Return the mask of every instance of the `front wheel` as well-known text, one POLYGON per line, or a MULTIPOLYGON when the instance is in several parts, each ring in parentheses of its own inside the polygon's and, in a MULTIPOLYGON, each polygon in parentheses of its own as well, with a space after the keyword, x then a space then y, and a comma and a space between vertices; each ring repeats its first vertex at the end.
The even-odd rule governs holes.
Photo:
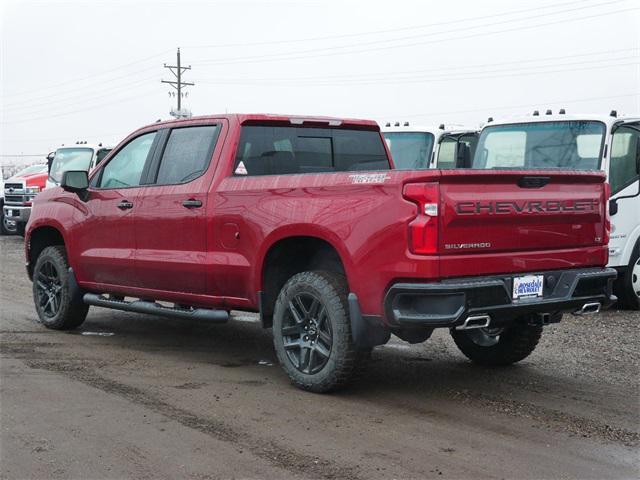
POLYGON ((16 233, 16 222, 11 220, 6 216, 5 216, 3 211, 1 216, 0 235, 12 235, 16 233))
POLYGON ((622 280, 623 281, 622 302, 625 307, 635 310, 640 309, 640 244, 635 246, 634 253, 632 253, 629 265, 622 280))
POLYGON ((520 361, 529 356, 536 349, 542 333, 542 326, 523 323, 503 328, 484 328, 464 330, 451 330, 451 334, 456 345, 465 356, 475 363, 488 366, 500 366, 509 365, 520 361))
POLYGON ((67 330, 75 328, 82 324, 88 312, 89 306, 84 304, 77 304, 72 301, 72 294, 69 283, 69 267, 64 246, 51 246, 42 250, 36 261, 33 273, 33 292, 35 307, 41 323, 47 328, 61 330, 67 330))
POLYGON ((280 363, 294 384, 300 388, 311 391, 321 393, 339 389, 348 385, 363 369, 370 357, 370 351, 358 351, 353 344, 347 302, 347 286, 344 276, 331 272, 313 271, 296 274, 283 287, 276 302, 273 319, 273 333, 275 349, 280 363))

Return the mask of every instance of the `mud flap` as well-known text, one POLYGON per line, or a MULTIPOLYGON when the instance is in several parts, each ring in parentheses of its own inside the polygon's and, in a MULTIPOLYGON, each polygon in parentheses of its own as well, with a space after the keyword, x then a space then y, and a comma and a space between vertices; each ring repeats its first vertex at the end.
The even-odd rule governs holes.
POLYGON ((84 292, 79 286, 76 279, 73 269, 70 267, 68 270, 68 277, 69 289, 71 297, 71 303, 78 305, 79 304, 84 304, 83 298, 84 292))
POLYGON ((390 337, 390 331, 383 325, 380 317, 374 316, 363 316, 361 313, 357 296, 353 293, 349 293, 348 298, 348 302, 349 312, 353 341, 357 349, 367 350, 379 345, 387 343, 390 337))

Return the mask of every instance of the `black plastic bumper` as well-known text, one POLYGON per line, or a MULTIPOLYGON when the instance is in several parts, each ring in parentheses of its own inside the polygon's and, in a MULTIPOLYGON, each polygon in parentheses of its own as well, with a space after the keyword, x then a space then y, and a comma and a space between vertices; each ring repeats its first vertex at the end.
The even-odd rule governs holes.
POLYGON ((508 323, 526 314, 539 313, 574 312, 589 303, 600 303, 604 308, 609 306, 617 299, 612 293, 612 284, 618 274, 612 267, 539 272, 528 272, 527 274, 544 276, 543 297, 512 300, 513 277, 525 275, 520 274, 447 280, 437 283, 420 284, 412 283, 400 283, 392 285, 385 298, 385 316, 390 327, 426 327, 430 328, 443 327, 453 327, 463 324, 466 318, 473 315, 491 315, 491 324, 495 326, 508 323))

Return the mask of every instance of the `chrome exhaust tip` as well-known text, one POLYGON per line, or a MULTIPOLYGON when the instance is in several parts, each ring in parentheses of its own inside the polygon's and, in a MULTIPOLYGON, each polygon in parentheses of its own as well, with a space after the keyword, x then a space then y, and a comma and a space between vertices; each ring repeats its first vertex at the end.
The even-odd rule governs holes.
POLYGON ((467 317, 462 325, 456 327, 456 330, 464 330, 480 328, 485 328, 489 326, 491 319, 490 315, 476 315, 467 317))
POLYGON ((583 305, 580 309, 574 312, 574 315, 583 315, 599 313, 601 308, 601 303, 597 302, 592 302, 594 303, 587 303, 583 305))

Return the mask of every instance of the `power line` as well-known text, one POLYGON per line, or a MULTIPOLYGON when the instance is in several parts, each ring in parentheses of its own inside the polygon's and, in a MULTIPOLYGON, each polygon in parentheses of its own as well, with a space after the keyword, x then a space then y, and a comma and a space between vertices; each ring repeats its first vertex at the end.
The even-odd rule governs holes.
POLYGON ((195 49, 222 48, 243 47, 307 42, 320 41, 364 36, 377 35, 402 31, 416 30, 439 26, 454 24, 518 14, 571 5, 580 4, 584 5, 585 1, 593 1, 591 0, 578 0, 568 2, 537 6, 535 8, 531 8, 509 11, 504 11, 488 15, 469 17, 454 20, 411 26, 363 32, 324 36, 266 41, 207 45, 199 45, 187 46, 187 48, 195 49))
POLYGON ((510 109, 535 107, 541 105, 552 105, 578 103, 600 100, 606 100, 616 98, 622 98, 640 96, 640 92, 636 92, 634 93, 630 93, 617 95, 596 97, 591 97, 567 100, 544 101, 528 104, 495 106, 464 110, 448 111, 423 113, 401 114, 391 114, 386 116, 401 117, 427 117, 439 115, 444 115, 477 112, 487 112, 492 113, 498 110, 505 110, 510 109))
MULTIPOLYGON (((277 54, 231 58, 199 63, 200 66, 217 65, 225 65, 243 63, 260 63, 274 61, 284 61, 311 58, 309 54, 314 54, 313 58, 325 57, 358 53, 364 53, 438 43, 447 42, 483 36, 538 28, 557 24, 561 24, 612 15, 632 11, 640 10, 638 7, 624 9, 584 16, 545 22, 532 25, 526 25, 500 30, 473 33, 452 38, 445 38, 393 45, 386 45, 373 48, 345 51, 326 51, 342 48, 351 48, 373 43, 369 42, 362 44, 353 44, 345 46, 329 47, 293 51, 277 54)), ((445 32, 439 32, 436 34, 452 33, 463 30, 467 30, 469 26, 463 29, 453 30, 445 32)), ((568 10, 561 12, 554 12, 553 14, 570 12, 568 10)), ((413 38, 420 38, 428 35, 421 35, 413 38)), ((527 18, 536 18, 544 15, 540 15, 527 18)), ((584 10, 581 8, 570 11, 584 10)), ((618 2, 627 0, 614 0, 618 2)), ((492 26, 488 24, 481 27, 492 26)), ((374 43, 381 43, 381 40, 374 43)), ((497 22, 493 24, 506 22, 497 22)), ((601 6, 606 4, 595 5, 601 6)), ((528 19, 520 19, 519 21, 528 19)))
POLYGON ((97 108, 106 107, 119 104, 133 100, 157 95, 157 92, 150 92, 149 94, 137 95, 121 99, 117 101, 113 101, 96 105, 86 106, 88 107, 56 114, 33 117, 25 119, 13 120, 11 122, 3 121, 0 123, 7 124, 24 123, 39 120, 55 118, 72 115, 76 113, 92 110, 97 108))
MULTIPOLYGON (((34 92, 53 89, 63 85, 83 81, 98 76, 102 77, 107 74, 116 70, 120 70, 132 65, 137 65, 141 63, 166 54, 167 50, 163 50, 163 51, 125 64, 100 71, 83 77, 79 77, 55 84, 50 84, 44 87, 14 92, 10 95, 19 95, 34 92)), ((3 95, 1 96, 5 97, 8 95, 3 95)), ((154 66, 149 68, 155 68, 154 66)))
POLYGON ((108 92, 125 90, 130 91, 140 87, 147 88, 148 84, 157 76, 155 75, 143 78, 138 80, 116 85, 106 88, 100 89, 101 94, 96 95, 94 91, 68 97, 57 97, 48 102, 40 102, 34 105, 20 106, 9 106, 6 110, 19 110, 22 114, 26 109, 27 113, 33 110, 40 110, 44 107, 59 104, 63 104, 66 106, 79 104, 85 102, 75 100, 84 99, 93 100, 99 98, 107 97, 113 95, 113 93, 105 93, 108 92))
MULTIPOLYGON (((640 62, 627 62, 610 64, 547 70, 541 70, 537 69, 530 71, 507 73, 499 75, 484 75, 492 72, 470 72, 454 74, 455 76, 438 75, 432 76, 420 76, 382 79, 356 79, 349 81, 329 81, 303 82, 296 79, 284 80, 269 83, 267 80, 258 80, 260 81, 233 79, 230 80, 220 79, 208 81, 203 79, 199 82, 205 84, 230 85, 265 86, 302 86, 306 87, 313 86, 327 86, 372 85, 441 82, 443 81, 470 80, 499 78, 536 75, 554 73, 561 73, 621 66, 637 65, 640 62)), ((509 72, 509 70, 501 70, 498 72, 509 72)))
MULTIPOLYGON (((152 70, 156 70, 157 66, 151 66, 136 71, 110 78, 104 78, 93 83, 82 87, 74 88, 68 92, 64 93, 56 92, 56 96, 64 97, 66 95, 72 94, 87 89, 94 89, 95 87, 106 83, 111 84, 116 80, 122 80, 129 81, 132 76, 152 70)), ((6 103, 2 106, 14 108, 21 105, 33 103, 39 104, 40 101, 51 98, 52 93, 26 99, 6 103)))
MULTIPOLYGON (((471 75, 508 72, 513 72, 519 70, 531 70, 535 73, 544 68, 572 66, 632 59, 640 59, 638 55, 621 57, 596 59, 574 62, 565 62, 560 64, 542 65, 532 65, 491 70, 463 71, 469 68, 480 68, 495 65, 507 65, 525 62, 537 62, 545 59, 514 62, 503 62, 499 64, 486 64, 459 68, 455 67, 448 67, 437 69, 420 70, 393 72, 366 73, 351 75, 324 76, 320 79, 316 76, 301 77, 259 78, 252 77, 248 78, 220 78, 213 80, 202 79, 198 81, 207 84, 234 84, 241 83, 262 85, 272 83, 315 85, 320 84, 340 85, 364 81, 368 83, 387 80, 391 81, 404 79, 415 80, 422 78, 431 78, 442 77, 450 80, 455 74, 464 76, 471 75), (419 76, 417 73, 446 72, 438 74, 425 75, 419 76)), ((568 58, 566 57, 552 57, 549 59, 568 58)))

